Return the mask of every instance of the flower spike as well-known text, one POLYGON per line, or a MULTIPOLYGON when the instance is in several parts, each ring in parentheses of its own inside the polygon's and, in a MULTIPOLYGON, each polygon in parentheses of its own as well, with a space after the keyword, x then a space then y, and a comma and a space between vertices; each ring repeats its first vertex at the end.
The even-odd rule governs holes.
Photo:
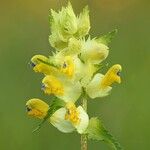
POLYGON ((104 127, 102 123, 99 119, 95 117, 89 118, 87 111, 87 98, 95 99, 95 98, 107 96, 112 89, 112 84, 116 82, 117 83, 121 83, 121 79, 120 74, 122 70, 121 65, 117 64, 113 65, 104 75, 100 73, 103 65, 103 61, 108 57, 109 53, 109 44, 113 38, 117 31, 116 29, 109 33, 98 38, 94 38, 90 36, 89 31, 91 26, 90 25, 89 8, 86 6, 80 14, 76 16, 70 2, 68 2, 67 6, 62 8, 61 10, 57 12, 53 10, 50 11, 50 24, 51 32, 49 36, 49 42, 54 51, 51 51, 51 55, 48 57, 41 55, 36 55, 32 57, 30 63, 34 71, 43 74, 42 84, 41 88, 44 93, 51 97, 55 97, 55 98, 50 105, 39 99, 35 98, 29 100, 26 104, 27 114, 32 117, 41 119, 41 122, 33 132, 39 130, 44 122, 47 121, 50 123, 60 131, 64 133, 70 133, 76 130, 81 136, 81 149, 87 150, 87 138, 105 141, 105 142, 110 144, 115 150, 121 150, 120 146, 113 137, 104 127), (81 100, 81 105, 77 106, 76 104, 77 100, 81 100))

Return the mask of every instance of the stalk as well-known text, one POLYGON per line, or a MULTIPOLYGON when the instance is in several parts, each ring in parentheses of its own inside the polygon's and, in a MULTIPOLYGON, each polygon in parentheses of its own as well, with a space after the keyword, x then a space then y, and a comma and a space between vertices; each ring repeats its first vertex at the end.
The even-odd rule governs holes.
MULTIPOLYGON (((87 146, 87 140, 88 142, 87 135, 86 134, 82 134, 81 137, 81 150, 87 150, 88 149, 87 146)), ((85 94, 82 99, 82 105, 83 109, 87 112, 87 100, 85 94)))

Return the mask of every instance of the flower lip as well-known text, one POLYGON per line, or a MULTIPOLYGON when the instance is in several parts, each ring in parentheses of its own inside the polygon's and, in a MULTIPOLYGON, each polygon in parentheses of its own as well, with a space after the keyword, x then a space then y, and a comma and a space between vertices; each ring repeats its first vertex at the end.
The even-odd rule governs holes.
POLYGON ((121 71, 118 71, 117 74, 119 76, 121 76, 121 71))
POLYGON ((42 83, 41 90, 43 90, 44 91, 46 87, 44 83, 42 83))
POLYGON ((26 110, 27 112, 31 111, 31 108, 28 107, 30 106, 26 105, 26 110))
POLYGON ((62 67, 64 68, 68 67, 67 66, 66 62, 64 62, 62 67))
POLYGON ((31 67, 35 67, 36 65, 34 62, 30 61, 29 64, 31 67))

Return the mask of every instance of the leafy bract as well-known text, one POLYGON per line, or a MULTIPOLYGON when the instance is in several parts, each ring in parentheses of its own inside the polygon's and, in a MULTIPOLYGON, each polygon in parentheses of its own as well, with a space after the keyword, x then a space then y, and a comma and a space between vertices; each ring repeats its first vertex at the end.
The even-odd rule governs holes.
POLYGON ((99 38, 95 39, 98 40, 96 41, 102 43, 106 45, 110 45, 109 44, 117 33, 119 31, 116 29, 112 31, 107 33, 107 34, 104 35, 99 38))
POLYGON ((109 144, 112 148, 112 149, 117 150, 122 150, 121 146, 120 145, 116 140, 109 132, 110 131, 107 131, 100 119, 99 119, 95 117, 94 117, 90 119, 89 125, 86 131, 87 135, 88 133, 88 138, 90 139, 103 141, 109 144))

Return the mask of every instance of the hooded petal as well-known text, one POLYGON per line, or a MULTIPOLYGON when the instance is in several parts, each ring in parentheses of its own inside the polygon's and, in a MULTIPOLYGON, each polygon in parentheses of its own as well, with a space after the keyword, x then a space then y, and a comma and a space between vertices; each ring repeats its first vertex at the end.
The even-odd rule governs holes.
POLYGON ((43 86, 42 88, 46 94, 53 94, 59 98, 65 101, 66 102, 70 101, 74 102, 80 97, 81 93, 81 86, 79 82, 73 82, 67 78, 63 76, 59 77, 51 76, 47 76, 42 80, 43 86))
POLYGON ((88 85, 86 89, 87 94, 92 98, 107 96, 111 90, 113 88, 111 87, 110 87, 114 82, 121 83, 121 80, 120 73, 122 69, 121 65, 117 64, 114 65, 109 69, 105 75, 99 74, 101 73, 96 74, 92 80, 88 85))
POLYGON ((49 105, 45 102, 42 100, 35 98, 28 100, 26 104, 27 113, 28 115, 36 118, 43 119, 47 114, 49 109, 49 105))
POLYGON ((62 72, 68 77, 72 80, 75 81, 79 81, 83 76, 83 69, 84 65, 83 64, 77 56, 67 56, 65 57, 64 58, 64 59, 61 64, 61 72, 62 72))
POLYGON ((51 63, 48 58, 42 55, 36 55, 32 57, 31 60, 30 64, 32 65, 34 71, 39 73, 43 73, 45 75, 55 75, 59 74, 59 72, 57 68, 56 69, 56 65, 55 67, 52 61, 51 63))
POLYGON ((73 81, 78 81, 82 78, 84 77, 84 73, 83 71, 85 67, 85 66, 78 57, 77 55, 66 55, 65 51, 63 50, 59 52, 50 57, 51 63, 52 61, 55 65, 59 66, 59 69, 62 74, 66 75, 66 77, 73 81))
POLYGON ((75 129, 75 128, 70 121, 66 120, 65 119, 66 112, 67 110, 65 108, 61 108, 55 112, 50 118, 50 123, 60 131, 65 133, 69 133, 74 131, 75 129))

